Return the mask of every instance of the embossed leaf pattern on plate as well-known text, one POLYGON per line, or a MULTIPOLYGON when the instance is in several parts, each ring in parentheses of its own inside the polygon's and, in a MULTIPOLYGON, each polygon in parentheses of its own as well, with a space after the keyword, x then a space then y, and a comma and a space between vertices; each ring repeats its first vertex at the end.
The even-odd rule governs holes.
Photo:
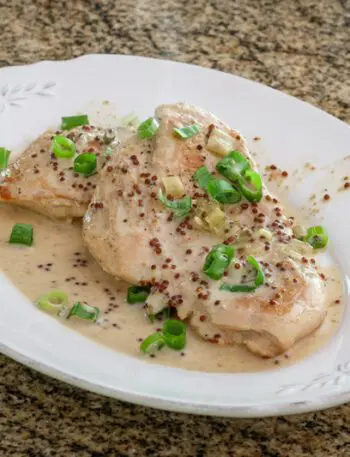
POLYGON ((57 82, 49 81, 44 83, 38 83, 30 82, 26 84, 17 84, 12 86, 8 84, 6 84, 0 88, 0 114, 4 112, 8 107, 20 107, 27 100, 31 97, 37 96, 42 97, 51 97, 56 94, 51 90, 56 86, 57 82))
POLYGON ((280 395, 283 394, 287 394, 297 392, 305 392, 317 388, 323 388, 331 385, 335 386, 339 386, 343 384, 343 383, 350 374, 350 360, 349 360, 342 364, 338 364, 335 371, 331 373, 325 374, 319 374, 312 379, 309 383, 305 384, 291 384, 282 386, 276 393, 280 395))

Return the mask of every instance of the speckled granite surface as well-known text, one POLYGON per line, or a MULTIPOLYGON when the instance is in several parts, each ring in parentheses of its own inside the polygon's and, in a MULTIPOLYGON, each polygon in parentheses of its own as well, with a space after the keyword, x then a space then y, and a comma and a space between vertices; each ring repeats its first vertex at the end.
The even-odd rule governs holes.
MULTIPOLYGON (((178 60, 220 69, 257 80, 308 101, 349 122, 350 116, 350 0, 301 0, 297 1, 247 0, 138 1, 126 0, 75 1, 71 2, 48 0, 0 0, 0 66, 23 64, 45 59, 66 59, 86 53, 112 53, 137 54, 178 60)), ((142 456, 227 457, 350 457, 350 404, 322 412, 298 416, 251 420, 236 420, 190 416, 153 410, 119 402, 82 391, 34 372, 0 355, 0 456, 28 457, 106 457, 142 456)))

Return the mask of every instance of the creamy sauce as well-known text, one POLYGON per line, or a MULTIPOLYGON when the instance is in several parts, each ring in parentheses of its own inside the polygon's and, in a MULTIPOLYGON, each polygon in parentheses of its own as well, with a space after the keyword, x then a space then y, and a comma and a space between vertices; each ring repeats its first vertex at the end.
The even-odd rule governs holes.
MULTIPOLYGON (((1 269, 18 288, 34 303, 38 296, 54 288, 65 290, 69 296, 71 305, 78 300, 99 307, 104 318, 102 324, 93 324, 73 317, 70 321, 62 319, 62 323, 90 338, 114 349, 136 357, 146 357, 139 353, 140 340, 146 337, 162 326, 161 321, 151 324, 144 315, 141 305, 128 305, 125 298, 128 285, 116 282, 102 271, 83 245, 80 223, 68 224, 58 223, 24 209, 7 206, 0 206, 0 247, 1 269), (32 224, 34 228, 34 244, 31 248, 9 245, 8 240, 13 225, 18 222, 32 224)), ((326 319, 318 331, 302 340, 284 355, 271 359, 263 359, 238 346, 225 347, 205 342, 188 329, 188 341, 184 352, 178 352, 165 348, 152 358, 148 358, 150 362, 163 364, 186 369, 213 372, 249 372, 266 370, 294 363, 322 347, 336 330, 340 322, 343 310, 343 284, 340 272, 333 266, 324 272, 327 277, 326 286, 327 300, 330 305, 326 319)))

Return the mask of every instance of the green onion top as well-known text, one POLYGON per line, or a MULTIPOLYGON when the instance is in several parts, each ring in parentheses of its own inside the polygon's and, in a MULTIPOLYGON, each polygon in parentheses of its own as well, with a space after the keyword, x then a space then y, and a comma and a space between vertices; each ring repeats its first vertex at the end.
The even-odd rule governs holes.
POLYGON ((321 249, 326 247, 328 243, 329 238, 325 228, 322 226, 313 226, 309 228, 308 229, 305 237, 302 238, 302 240, 308 243, 315 249, 321 249))
POLYGON ((91 153, 82 153, 75 158, 74 163, 74 171, 77 173, 82 174, 86 176, 89 176, 95 172, 97 167, 97 158, 95 154, 91 153))
POLYGON ((163 333, 165 344, 169 347, 175 350, 181 350, 185 347, 186 343, 186 327, 184 323, 178 320, 173 319, 169 319, 164 322, 163 327, 163 333))
POLYGON ((215 180, 215 178, 210 172, 206 166, 203 166, 196 170, 196 171, 193 176, 196 181, 203 190, 208 191, 208 186, 211 181, 215 180))
POLYGON ((127 295, 127 302, 130 304, 140 303, 144 303, 147 299, 149 295, 150 291, 150 287, 140 286, 132 286, 128 288, 127 295))
POLYGON ((148 354, 152 354, 157 351, 161 349, 165 344, 164 337, 162 333, 156 332, 147 337, 140 345, 140 349, 143 353, 148 354))
POLYGON ((248 161, 240 152, 236 151, 232 151, 223 159, 217 162, 216 167, 217 171, 225 177, 231 181, 236 181, 246 170, 250 168, 250 165, 248 161))
POLYGON ((203 269, 204 273, 212 279, 217 280, 221 279, 224 275, 225 271, 229 266, 232 260, 235 253, 234 247, 228 245, 220 244, 217 245, 210 251, 206 257, 203 269))
POLYGON ((231 284, 225 283, 220 286, 220 290, 232 292, 251 292, 256 290, 260 286, 264 284, 265 278, 264 273, 258 261, 252 256, 248 256, 247 261, 254 269, 256 273, 255 279, 251 282, 247 284, 231 284))
POLYGON ((211 197, 215 200, 221 203, 229 203, 231 204, 239 202, 241 199, 241 194, 238 190, 225 180, 221 180, 213 179, 208 184, 208 192, 211 197))
POLYGON ((57 158, 64 159, 68 159, 73 158, 76 152, 76 146, 74 142, 64 136, 58 135, 53 138, 52 145, 52 151, 57 158))
POLYGON ((32 246, 33 242, 33 225, 29 224, 18 223, 13 226, 9 241, 10 244, 20 244, 28 246, 32 246))
POLYGON ((252 170, 249 161, 238 151, 232 151, 223 159, 218 162, 216 166, 217 171, 232 182, 236 184, 243 195, 249 202, 259 202, 262 197, 262 180, 260 174, 252 170))
POLYGON ((89 124, 89 120, 87 115, 75 115, 77 116, 63 117, 62 116, 61 129, 62 130, 70 130, 74 128, 80 126, 87 125, 89 124))
POLYGON ((252 170, 248 169, 244 173, 239 179, 238 184, 243 195, 248 201, 253 202, 259 202, 262 198, 262 179, 260 175, 256 172, 252 170))
POLYGON ((64 292, 60 290, 52 290, 45 294, 40 296, 36 302, 36 305, 42 310, 49 312, 58 314, 64 309, 65 309, 68 303, 68 295, 64 292))
POLYGON ((174 128, 174 133, 181 139, 188 139, 199 133, 200 129, 198 125, 197 124, 193 124, 191 125, 185 126, 181 128, 174 128))
POLYGON ((91 306, 80 302, 76 302, 69 311, 67 318, 68 319, 74 316, 87 320, 96 321, 100 313, 100 311, 97 307, 91 306))
POLYGON ((7 149, 3 147, 0 147, 0 170, 6 168, 7 168, 11 152, 7 149))
POLYGON ((188 215, 191 210, 192 206, 192 200, 190 196, 185 196, 184 198, 177 200, 169 200, 165 195, 164 197, 163 193, 161 189, 159 189, 158 194, 158 198, 160 201, 164 206, 172 211, 176 217, 184 217, 188 215))
POLYGON ((141 139, 145 139, 152 138, 156 133, 159 128, 159 123, 158 121, 155 117, 151 117, 146 120, 140 124, 137 130, 138 137, 141 139))
POLYGON ((195 172, 193 176, 202 189, 206 191, 213 199, 221 203, 238 203, 241 199, 241 194, 238 189, 231 184, 224 180, 220 180, 215 178, 204 165, 195 172))
POLYGON ((181 350, 185 347, 186 343, 186 333, 187 329, 184 323, 178 320, 173 319, 169 319, 164 322, 162 332, 158 332, 154 333, 149 336, 141 343, 140 348, 141 351, 146 354, 152 354, 157 351, 161 349, 165 345, 172 349, 177 350, 181 350))

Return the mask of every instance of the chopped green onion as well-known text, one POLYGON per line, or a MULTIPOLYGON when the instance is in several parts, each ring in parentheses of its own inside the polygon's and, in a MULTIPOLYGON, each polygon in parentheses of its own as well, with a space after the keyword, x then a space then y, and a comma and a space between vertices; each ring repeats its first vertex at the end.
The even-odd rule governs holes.
POLYGON ((89 120, 87 115, 76 115, 78 116, 62 117, 61 128, 63 130, 70 130, 74 128, 80 126, 87 125, 89 124, 89 120))
POLYGON ((259 202, 262 197, 262 180, 260 174, 252 170, 248 161, 239 151, 233 151, 228 154, 228 156, 218 162, 216 166, 217 171, 232 182, 237 184, 241 192, 246 199, 251 202, 259 202))
POLYGON ((320 226, 314 226, 307 229, 306 237, 305 235, 302 240, 308 243, 315 249, 321 249, 326 247, 328 243, 328 235, 324 227, 320 226))
POLYGON ((0 147, 0 170, 6 168, 7 168, 11 152, 7 149, 3 147, 0 147))
POLYGON ((238 183, 241 191, 245 198, 250 202, 259 202, 262 198, 262 180, 260 174, 252 170, 248 169, 244 173, 239 179, 238 183))
POLYGON ((186 327, 184 323, 178 320, 170 319, 165 321, 163 325, 163 332, 165 344, 169 347, 175 350, 181 350, 185 347, 186 343, 186 327))
POLYGON ((256 273, 255 285, 258 287, 264 284, 265 280, 264 272, 263 271, 259 262, 252 256, 248 256, 247 258, 247 262, 255 269, 256 273))
POLYGON ((20 244, 28 246, 32 246, 33 242, 33 225, 29 224, 18 223, 13 226, 9 241, 10 244, 20 244))
POLYGON ((192 200, 190 196, 186 196, 183 198, 179 200, 169 200, 165 195, 164 197, 163 193, 161 189, 159 189, 158 194, 158 198, 160 201, 164 206, 172 211, 176 217, 182 217, 187 216, 190 211, 192 207, 192 200))
POLYGON ((140 345, 140 349, 143 353, 148 354, 152 354, 161 349, 165 344, 164 337, 161 333, 157 332, 156 332, 147 337, 140 345))
POLYGON ((188 139, 199 133, 200 129, 198 125, 197 124, 193 124, 191 125, 185 126, 181 128, 174 128, 174 133, 180 138, 184 140, 184 139, 188 139))
POLYGON ((211 197, 215 200, 221 203, 238 203, 241 199, 241 194, 238 190, 225 180, 220 180, 214 179, 208 183, 208 192, 211 197))
POLYGON ((152 138, 156 133, 159 127, 159 123, 157 119, 153 117, 150 117, 139 125, 137 132, 139 138, 141 139, 145 139, 152 138))
POLYGON ((236 285, 225 283, 220 286, 220 290, 222 290, 232 292, 244 292, 246 293, 251 292, 256 290, 256 286, 255 285, 243 284, 238 284, 236 285))
POLYGON ((76 152, 76 146, 74 142, 64 136, 56 136, 53 138, 52 145, 52 151, 57 158, 66 159, 68 159, 73 158, 76 152))
POLYGON ((149 287, 139 286, 132 286, 128 288, 127 295, 127 301, 129 304, 142 303, 146 301, 148 297, 150 292, 150 288, 149 287))
POLYGON ((231 284, 225 283, 220 286, 220 290, 232 292, 251 292, 255 290, 260 286, 264 284, 265 280, 264 273, 258 261, 252 256, 247 256, 247 262, 253 267, 256 272, 256 276, 254 282, 250 284, 231 284))
POLYGON ((208 190, 208 185, 211 181, 215 180, 215 178, 209 171, 206 166, 203 166, 196 170, 196 171, 193 176, 194 178, 202 189, 206 191, 208 190))
POLYGON ((194 174, 194 178, 198 183, 202 189, 209 193, 212 198, 221 203, 238 203, 241 199, 241 195, 239 191, 229 183, 223 180, 219 180, 214 177, 205 166, 201 166, 194 174))
POLYGON ((97 167, 97 158, 95 154, 91 153, 83 153, 79 155, 78 155, 74 161, 74 172, 82 174, 86 176, 89 176, 95 172, 97 167))
POLYGON ((52 290, 47 293, 40 296, 36 302, 36 305, 42 310, 50 312, 54 312, 58 314, 64 309, 65 309, 68 303, 68 295, 64 292, 60 290, 52 290))
POLYGON ((76 316, 83 319, 90 320, 95 322, 100 314, 100 310, 96 307, 92 306, 79 302, 76 302, 69 311, 67 318, 68 319, 73 316, 76 316))
POLYGON ((243 172, 250 168, 250 165, 248 161, 240 152, 236 151, 232 151, 223 159, 216 163, 216 167, 217 171, 225 177, 231 181, 235 181, 241 176, 243 172))
POLYGON ((234 247, 227 245, 221 244, 216 246, 210 251, 206 257, 203 269, 204 273, 212 279, 217 280, 221 279, 224 275, 225 271, 229 266, 235 253, 234 247))
POLYGON ((242 166, 246 169, 250 168, 250 164, 248 160, 242 153, 237 150, 234 150, 230 152, 229 153, 227 157, 228 157, 234 160, 234 162, 238 164, 239 163, 243 164, 242 166))

